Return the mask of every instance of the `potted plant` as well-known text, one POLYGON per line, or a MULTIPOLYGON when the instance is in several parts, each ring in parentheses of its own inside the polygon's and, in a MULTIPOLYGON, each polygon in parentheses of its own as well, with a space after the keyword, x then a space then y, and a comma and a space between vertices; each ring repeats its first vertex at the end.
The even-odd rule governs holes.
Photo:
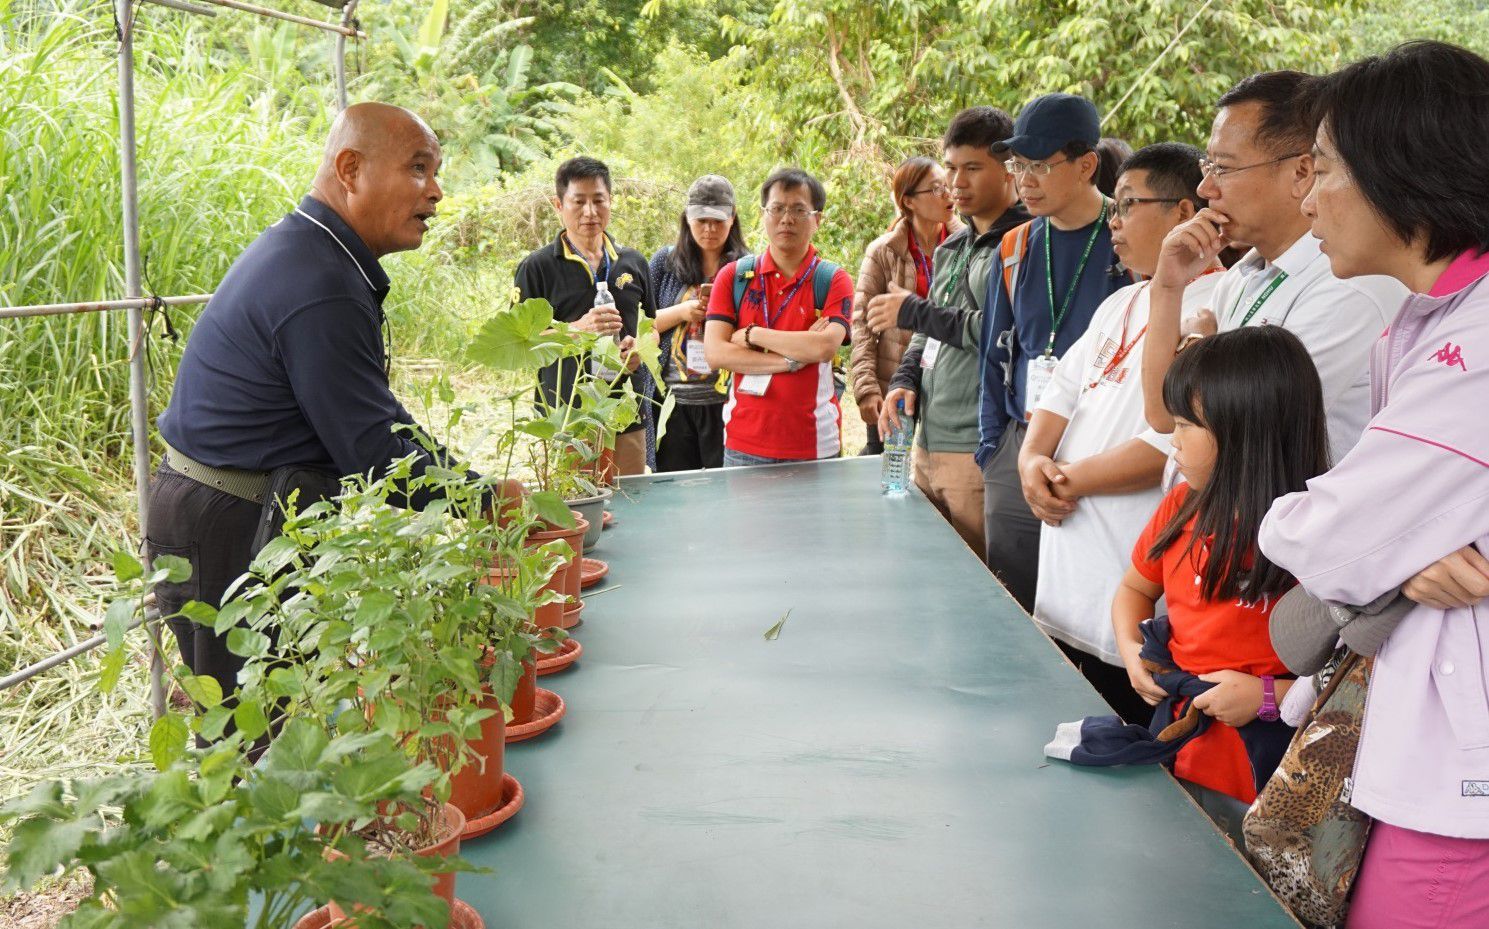
MULTIPOLYGON (((601 491, 609 481, 604 473, 604 452, 613 448, 614 436, 637 421, 638 400, 626 374, 618 373, 605 380, 582 362, 593 355, 602 368, 622 373, 625 368, 615 340, 581 331, 554 320, 552 306, 540 297, 520 302, 498 313, 481 328, 468 353, 471 360, 494 370, 529 374, 535 395, 540 391, 539 371, 561 360, 571 360, 575 373, 561 402, 537 409, 532 416, 518 419, 511 440, 526 443, 535 484, 540 491, 558 494, 571 508, 580 510, 592 525, 585 549, 597 542, 603 519, 590 517, 585 508, 601 517, 608 494, 601 491)), ((652 336, 653 321, 643 317, 634 352, 660 383, 660 349, 652 336)))
MULTIPOLYGON (((229 647, 248 661, 240 676, 242 690, 285 717, 320 720, 330 733, 374 733, 392 740, 414 763, 428 763, 436 770, 419 802, 399 804, 357 833, 370 843, 402 857, 445 845, 456 851, 466 817, 450 803, 455 779, 464 766, 488 762, 473 753, 472 744, 490 744, 490 727, 500 726, 501 705, 510 703, 525 661, 540 640, 530 624, 537 576, 551 549, 527 552, 520 541, 534 520, 529 503, 495 521, 485 510, 487 482, 472 482, 463 471, 432 466, 415 475, 414 456, 395 462, 380 479, 348 478, 339 497, 298 511, 291 505, 283 534, 261 551, 250 574, 214 621, 218 630, 229 630, 229 647), (490 561, 504 550, 527 566, 511 584, 490 584, 490 561), (396 508, 390 500, 425 491, 435 498, 421 513, 396 508)), ((437 890, 453 902, 453 874, 441 875, 437 890)), ((218 723, 210 710, 203 717, 209 736, 218 723)), ((486 779, 501 784, 500 773, 490 772, 486 779)))
MULTIPOLYGON (((389 804, 417 804, 438 772, 431 763, 416 763, 390 738, 378 732, 331 733, 319 722, 301 718, 276 719, 278 736, 260 756, 252 747, 272 722, 252 696, 237 704, 225 703, 216 681, 176 667, 169 672, 205 713, 184 716, 172 711, 155 722, 149 739, 155 769, 90 780, 51 780, 0 808, 0 824, 11 828, 11 841, 4 851, 4 890, 27 887, 42 875, 86 873, 91 879, 89 896, 61 925, 97 929, 245 926, 249 929, 288 929, 295 918, 319 900, 334 897, 367 911, 358 923, 364 929, 443 925, 450 908, 433 891, 435 871, 471 870, 456 859, 388 857, 370 854, 355 833, 375 821, 389 804), (189 748, 189 734, 207 719, 239 719, 239 729, 205 749, 189 748)), ((190 569, 182 559, 161 557, 148 577, 133 557, 119 552, 114 559, 116 575, 134 591, 111 604, 105 624, 109 640, 99 679, 101 689, 113 689, 124 659, 123 633, 156 582, 187 579, 190 569)), ((215 620, 212 608, 193 602, 182 612, 201 622, 215 620)))

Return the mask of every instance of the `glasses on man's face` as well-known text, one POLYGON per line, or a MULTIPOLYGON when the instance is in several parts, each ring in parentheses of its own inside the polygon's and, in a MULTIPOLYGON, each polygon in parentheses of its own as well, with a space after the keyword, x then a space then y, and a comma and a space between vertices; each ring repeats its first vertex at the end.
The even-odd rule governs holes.
POLYGON ((819 215, 820 211, 812 210, 799 206, 788 207, 781 204, 773 204, 764 208, 764 212, 773 219, 790 218, 797 221, 802 221, 814 216, 819 215))
POLYGON ((932 194, 939 197, 944 196, 948 193, 949 189, 946 184, 937 182, 930 186, 909 192, 909 196, 917 196, 928 193, 932 194))
POLYGON ((1009 158, 1004 163, 1006 170, 1017 177, 1028 173, 1040 177, 1048 176, 1056 166, 1070 162, 1070 158, 1066 157, 1058 161, 1035 161, 1029 162, 1020 160, 1016 158, 1009 158))
POLYGON ((1301 157, 1304 153, 1295 153, 1243 166, 1228 166, 1217 163, 1207 157, 1202 157, 1199 161, 1199 166, 1204 176, 1217 180, 1255 168, 1276 164, 1294 158, 1301 157))
POLYGON ((1116 217, 1123 220, 1127 219, 1133 206, 1145 203, 1175 204, 1182 201, 1178 198, 1130 197, 1115 200, 1114 212, 1116 217))

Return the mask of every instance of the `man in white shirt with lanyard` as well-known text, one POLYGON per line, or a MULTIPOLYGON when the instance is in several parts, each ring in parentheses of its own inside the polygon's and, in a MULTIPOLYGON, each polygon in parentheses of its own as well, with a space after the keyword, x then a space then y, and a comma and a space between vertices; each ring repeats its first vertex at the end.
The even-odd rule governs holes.
MULTIPOLYGON (((1110 616, 1112 599, 1130 563, 1133 547, 1163 496, 1159 486, 1172 439, 1146 424, 1141 377, 1142 347, 1148 325, 1148 280, 1117 290, 1096 309, 1088 329, 1060 359, 1050 384, 1039 399, 1018 457, 1025 500, 1041 522, 1034 622, 1054 640, 1115 711, 1127 721, 1147 726, 1154 713, 1133 688, 1118 650, 1110 616)), ((1113 248, 1127 269, 1144 277, 1153 273, 1162 242, 1170 231, 1206 205, 1195 191, 1201 181, 1199 149, 1170 141, 1143 148, 1126 160, 1117 179, 1111 228, 1113 248)), ((1217 260, 1186 288, 1183 305, 1192 313, 1209 306, 1223 267, 1217 260)))
POLYGON ((1181 340, 1249 325, 1282 325, 1301 339, 1317 366, 1324 392, 1333 461, 1337 461, 1357 442, 1369 417, 1368 350, 1408 296, 1402 284, 1384 276, 1335 279, 1299 207, 1313 184, 1311 137, 1300 97, 1309 76, 1291 70, 1253 74, 1221 97, 1209 142, 1200 192, 1210 206, 1173 231, 1164 244, 1151 288, 1151 316, 1143 357, 1145 408, 1150 425, 1162 432, 1171 431, 1173 422, 1162 403, 1162 381, 1181 340), (1213 294, 1212 313, 1180 326, 1181 302, 1188 283, 1226 246, 1250 246, 1250 251, 1222 277, 1213 294))

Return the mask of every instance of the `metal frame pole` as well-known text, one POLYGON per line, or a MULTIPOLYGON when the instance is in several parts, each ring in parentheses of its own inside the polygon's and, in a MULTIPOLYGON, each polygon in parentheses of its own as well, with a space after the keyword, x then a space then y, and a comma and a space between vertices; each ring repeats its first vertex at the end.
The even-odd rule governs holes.
POLYGON ((265 17, 272 18, 346 35, 366 38, 365 34, 348 26, 324 22, 305 17, 234 0, 195 0, 196 3, 205 4, 243 11, 265 17))
POLYGON ((206 303, 212 298, 211 294, 124 299, 118 300, 74 303, 63 303, 0 308, 0 319, 63 315, 136 308, 143 309, 157 305, 174 306, 206 303))
POLYGON ((346 41, 349 34, 359 34, 353 27, 355 10, 359 0, 349 0, 342 9, 342 24, 344 31, 336 33, 334 63, 338 112, 346 109, 348 105, 347 81, 345 57, 346 41))
MULTIPOLYGON (((125 299, 142 297, 141 284, 134 93, 132 0, 114 0, 120 43, 118 62, 120 151, 125 299)), ((131 427, 141 549, 148 566, 148 546, 143 544, 148 535, 148 510, 150 453, 148 423, 147 381, 142 340, 144 322, 143 309, 132 305, 128 310, 131 427)), ((164 664, 157 637, 149 636, 151 705, 156 719, 167 710, 163 678, 164 664)))

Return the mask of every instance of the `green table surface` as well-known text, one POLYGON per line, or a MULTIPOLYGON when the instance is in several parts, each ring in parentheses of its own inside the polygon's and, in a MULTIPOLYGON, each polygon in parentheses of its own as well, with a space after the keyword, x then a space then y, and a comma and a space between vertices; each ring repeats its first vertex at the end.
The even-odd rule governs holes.
POLYGON ((568 713, 548 734, 508 747, 507 768, 524 786, 527 804, 512 821, 463 847, 465 857, 495 873, 460 876, 458 891, 494 929, 730 929, 734 927, 1101 927, 1293 927, 1297 925, 1170 776, 1157 767, 1094 770, 1046 760, 1041 751, 1058 723, 1110 711, 921 496, 881 496, 878 457, 852 460, 626 479, 612 506, 617 522, 591 555, 609 562, 610 577, 588 593, 577 666, 538 681, 564 698, 568 713), (763 635, 789 611, 778 640, 763 635))

